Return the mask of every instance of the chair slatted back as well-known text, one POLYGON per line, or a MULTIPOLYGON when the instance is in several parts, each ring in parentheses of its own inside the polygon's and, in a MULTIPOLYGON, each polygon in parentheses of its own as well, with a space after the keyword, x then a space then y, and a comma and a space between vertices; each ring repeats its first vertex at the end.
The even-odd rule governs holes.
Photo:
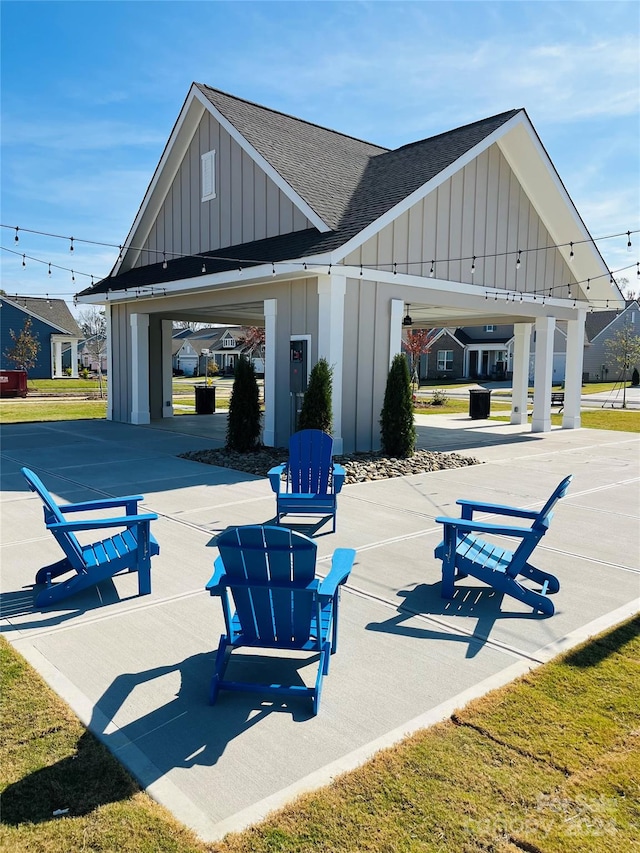
POLYGON ((535 535, 524 539, 515 551, 511 562, 507 569, 507 574, 513 577, 517 576, 524 564, 531 555, 541 538, 546 534, 553 516, 553 508, 559 499, 564 497, 574 475, 568 475, 556 488, 532 523, 531 530, 535 535))
POLYGON ((293 646, 305 643, 310 637, 318 584, 315 580, 315 569, 317 544, 305 536, 281 527, 259 526, 242 526, 225 531, 218 539, 217 544, 226 572, 226 585, 230 589, 245 640, 269 645, 278 644, 293 646))
POLYGON ((288 478, 291 491, 295 493, 308 494, 326 494, 330 491, 331 483, 333 440, 331 436, 320 430, 311 429, 300 431, 291 436, 289 444, 288 478))
MULTIPOLYGON (((37 493, 43 502, 45 524, 60 522, 64 523, 66 520, 58 505, 37 475, 24 466, 21 471, 28 483, 31 490, 37 493)), ((58 530, 51 531, 62 548, 72 567, 79 572, 86 568, 81 547, 74 533, 58 530)))

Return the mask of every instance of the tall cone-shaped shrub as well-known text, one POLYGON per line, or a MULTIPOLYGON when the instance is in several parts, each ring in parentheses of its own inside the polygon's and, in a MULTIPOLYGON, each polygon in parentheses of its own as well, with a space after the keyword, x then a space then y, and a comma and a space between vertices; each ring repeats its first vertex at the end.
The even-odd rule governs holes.
POLYGON ((382 448, 383 453, 389 456, 403 458, 411 456, 414 452, 416 437, 411 385, 408 365, 404 354, 397 354, 393 359, 387 379, 383 406, 380 419, 382 448))
POLYGON ((236 364, 234 375, 234 382, 231 394, 229 406, 226 442, 228 448, 240 452, 248 452, 256 448, 259 442, 261 423, 261 415, 259 401, 259 391, 253 364, 244 356, 240 356, 236 364))
POLYGON ((321 358, 312 369, 307 389, 305 393, 299 418, 298 429, 317 429, 331 434, 332 424, 332 370, 325 358, 321 358))

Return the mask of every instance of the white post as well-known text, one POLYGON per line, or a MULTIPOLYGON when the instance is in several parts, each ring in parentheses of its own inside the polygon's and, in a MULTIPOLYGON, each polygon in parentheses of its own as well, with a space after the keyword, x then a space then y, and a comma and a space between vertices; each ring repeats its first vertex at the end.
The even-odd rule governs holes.
POLYGON ((332 382, 332 400, 334 453, 339 456, 343 451, 342 422, 343 358, 344 334, 344 306, 346 290, 346 277, 339 275, 320 275, 318 279, 319 311, 318 320, 318 358, 324 358, 333 369, 332 382))
POLYGON ((174 414, 172 402, 172 379, 173 375, 172 362, 172 342, 173 324, 171 320, 161 320, 161 363, 162 385, 163 402, 162 413, 163 418, 173 417, 174 414))
POLYGON ((71 378, 78 378, 78 340, 74 338, 71 342, 71 378))
POLYGON ((532 432, 548 432, 551 428, 551 398, 555 320, 553 316, 536 318, 535 326, 536 338, 534 388, 534 402, 532 422, 532 432))
POLYGON ((394 356, 402 352, 402 323, 404 308, 404 300, 392 299, 391 304, 390 329, 389 360, 389 366, 391 366, 394 356))
POLYGON ((134 313, 130 316, 131 334, 131 424, 150 424, 149 389, 149 314, 134 313))
POLYGON ((511 424, 526 424, 528 420, 528 382, 530 351, 530 346, 532 323, 516 323, 514 327, 514 338, 512 368, 512 404, 510 420, 511 424))
POLYGON ((277 299, 264 299, 265 333, 264 362, 264 391, 265 407, 263 437, 263 442, 266 446, 275 447, 276 380, 276 339, 277 299))
POLYGON ((584 331, 586 314, 586 310, 578 310, 576 319, 567 322, 566 362, 563 417, 562 428, 580 428, 581 424, 580 406, 584 347, 584 331))
POLYGON ((63 376, 62 363, 62 342, 58 340, 53 342, 54 356, 54 378, 60 378, 63 376))
POLYGON ((113 406, 115 389, 114 388, 113 368, 112 347, 112 313, 111 306, 107 303, 105 306, 106 335, 107 387, 107 405, 106 420, 113 420, 113 406))

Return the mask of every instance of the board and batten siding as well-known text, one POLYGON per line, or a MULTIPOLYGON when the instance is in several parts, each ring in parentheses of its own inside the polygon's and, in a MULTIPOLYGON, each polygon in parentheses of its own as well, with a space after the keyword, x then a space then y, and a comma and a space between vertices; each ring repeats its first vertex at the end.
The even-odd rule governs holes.
POLYGON ((397 272, 429 277, 432 259, 436 261, 434 272, 436 278, 510 290, 545 293, 551 288, 554 296, 567 296, 566 284, 576 280, 560 252, 554 248, 532 252, 524 250, 555 245, 553 240, 496 143, 346 257, 345 264, 357 266, 374 267, 391 272, 395 262, 397 272), (517 251, 522 249, 520 270, 516 270, 517 251), (475 274, 471 274, 471 258, 476 255, 475 274))
POLYGON ((135 264, 139 267, 162 261, 164 251, 170 261, 172 254, 191 255, 311 228, 312 224, 229 134, 210 114, 205 113, 202 118, 135 264), (215 150, 215 198, 202 203, 201 168, 201 155, 215 150))

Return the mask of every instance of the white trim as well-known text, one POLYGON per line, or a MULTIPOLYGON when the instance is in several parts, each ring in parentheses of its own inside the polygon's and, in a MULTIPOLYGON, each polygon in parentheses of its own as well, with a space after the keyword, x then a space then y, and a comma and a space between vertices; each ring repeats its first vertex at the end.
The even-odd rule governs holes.
POLYGON ((345 244, 335 251, 333 256, 336 261, 345 257, 400 216, 475 159, 483 152, 516 126, 523 121, 523 110, 510 119, 412 193, 371 223, 345 244))
POLYGON ((343 370, 344 342, 344 315, 346 288, 346 278, 340 274, 329 276, 318 276, 317 282, 318 296, 318 359, 325 358, 332 369, 332 404, 333 418, 332 433, 334 441, 333 451, 337 456, 343 453, 342 420, 343 370))
POLYGON ((131 353, 131 424, 150 424, 149 391, 149 314, 133 313, 130 317, 131 353))
POLYGON ((237 143, 256 163, 293 203, 311 222, 322 233, 332 230, 309 204, 300 196, 282 176, 248 141, 240 132, 206 97, 194 83, 191 90, 195 92, 195 96, 237 143))
MULTIPOLYGON (((637 299, 635 300, 626 307, 618 312, 606 326, 591 339, 589 341, 590 345, 595 343, 599 337, 609 330, 611 326, 623 317, 629 309, 640 310, 640 305, 637 299)), ((611 308, 607 310, 616 310, 611 308)))
POLYGON ((113 358, 112 335, 112 310, 108 301, 105 305, 105 322, 106 344, 107 378, 107 402, 106 419, 110 421, 113 420, 113 407, 115 390, 113 378, 113 358))
POLYGON ((402 320, 405 309, 405 302, 401 299, 390 299, 390 327, 389 350, 389 369, 395 356, 403 352, 402 345, 402 333, 403 329, 402 320))
POLYGON ((531 432, 549 432, 551 428, 551 413, 550 415, 553 360, 553 346, 555 326, 555 318, 551 316, 536 317, 535 326, 536 340, 534 378, 534 399, 531 432))
MULTIPOLYGON (((79 336, 62 327, 41 315, 36 313, 22 305, 13 301, 10 297, 3 295, 2 294, 1 299, 26 314, 56 329, 67 338, 74 338, 79 341, 82 340, 82 335, 79 336)), ((51 301, 64 302, 64 300, 56 299, 51 301)))
POLYGON ((276 352, 277 330, 277 299, 265 299, 263 307, 265 326, 264 371, 264 390, 265 408, 263 438, 263 443, 270 448, 275 446, 276 383, 276 352))

